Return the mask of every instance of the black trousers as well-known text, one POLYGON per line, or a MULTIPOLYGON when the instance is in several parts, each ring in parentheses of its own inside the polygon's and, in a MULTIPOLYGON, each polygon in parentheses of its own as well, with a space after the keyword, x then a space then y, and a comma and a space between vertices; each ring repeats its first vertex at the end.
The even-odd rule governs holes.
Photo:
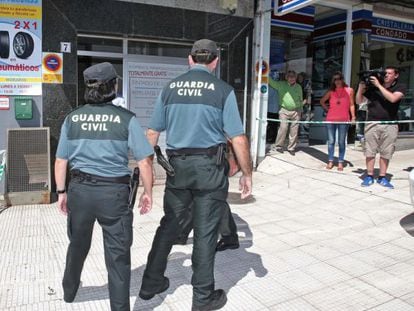
MULTIPOLYGON (((280 122, 270 121, 268 121, 266 132, 266 142, 269 143, 275 143, 280 122)), ((268 112, 267 114, 267 118, 272 119, 279 119, 279 115, 278 113, 274 113, 268 112)))
POLYGON ((132 232, 133 212, 128 207, 129 186, 125 184, 98 182, 90 182, 74 177, 69 184, 68 193, 68 202, 67 233, 70 241, 66 258, 66 265, 62 284, 65 297, 73 299, 79 287, 81 274, 85 260, 90 248, 95 219, 101 225, 103 233, 105 260, 108 273, 108 282, 111 310, 130 310, 129 297, 131 268, 130 251, 133 236, 132 232))
MULTIPOLYGON (((223 208, 223 216, 220 221, 219 228, 219 234, 223 240, 227 243, 237 243, 238 241, 237 227, 231 212, 230 207, 226 201, 223 208)), ((192 212, 193 204, 191 204, 188 210, 187 217, 183 225, 183 228, 179 238, 183 239, 187 239, 189 235, 193 228, 193 221, 192 216, 193 218, 192 212)))
POLYGON ((218 235, 218 228, 228 194, 228 165, 227 161, 221 166, 216 166, 216 156, 203 156, 194 155, 190 156, 176 156, 171 158, 170 162, 174 168, 176 173, 174 177, 168 176, 167 179, 164 200, 164 215, 156 232, 143 277, 141 290, 147 292, 158 292, 164 284, 164 275, 167 264, 167 259, 173 244, 181 232, 188 213, 188 208, 193 202, 194 245, 193 243, 192 264, 193 274, 191 282, 193 286, 193 306, 202 306, 208 303, 214 290, 214 269, 215 251, 218 235))

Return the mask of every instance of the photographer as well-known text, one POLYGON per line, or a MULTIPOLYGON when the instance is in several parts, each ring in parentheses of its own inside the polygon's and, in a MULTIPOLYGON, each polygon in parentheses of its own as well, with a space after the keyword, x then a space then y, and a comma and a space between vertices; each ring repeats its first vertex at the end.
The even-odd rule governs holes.
MULTIPOLYGON (((383 85, 378 79, 378 75, 372 74, 367 82, 361 81, 359 84, 356 96, 356 104, 360 105, 368 102, 368 112, 367 121, 396 121, 399 105, 405 93, 405 87, 398 82, 399 71, 396 67, 388 66, 385 70, 384 80, 383 85)), ((386 124, 374 123, 368 123, 365 127, 365 152, 367 171, 367 175, 361 184, 364 188, 374 183, 374 169, 376 152, 380 152, 380 171, 377 183, 387 188, 393 189, 394 187, 386 178, 387 169, 393 154, 398 133, 398 123, 384 123, 386 124)))

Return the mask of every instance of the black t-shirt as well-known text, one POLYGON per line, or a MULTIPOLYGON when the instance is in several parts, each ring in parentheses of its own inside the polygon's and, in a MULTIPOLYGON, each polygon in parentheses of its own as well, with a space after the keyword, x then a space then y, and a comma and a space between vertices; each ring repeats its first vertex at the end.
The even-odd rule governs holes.
MULTIPOLYGON (((397 115, 399 106, 402 100, 395 103, 389 102, 376 87, 368 88, 364 95, 369 101, 368 106, 368 114, 367 121, 392 121, 397 120, 397 115)), ((405 85, 401 84, 397 81, 390 87, 386 89, 392 93, 397 92, 406 93, 406 89, 405 85)))

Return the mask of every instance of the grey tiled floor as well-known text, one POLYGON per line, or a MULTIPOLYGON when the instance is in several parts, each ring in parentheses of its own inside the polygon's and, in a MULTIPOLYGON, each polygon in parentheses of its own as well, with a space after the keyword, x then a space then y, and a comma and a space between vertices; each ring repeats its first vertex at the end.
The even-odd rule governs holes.
MULTIPOLYGON (((346 158, 350 163, 343 172, 327 171, 325 167, 326 146, 301 149, 294 157, 288 154, 270 153, 254 174, 254 198, 247 202, 238 200, 238 177, 231 178, 229 201, 238 226, 241 243, 239 250, 217 253, 215 274, 217 288, 223 288, 228 294, 228 303, 222 310, 393 310, 414 310, 414 236, 414 211, 409 199, 408 172, 403 170, 413 165, 412 151, 398 151, 391 162, 389 171, 396 190, 387 190, 376 184, 368 188, 361 188, 359 177, 365 169, 363 154, 348 147, 346 158)), ((104 263, 101 230, 97 224, 94 230, 94 239, 82 275, 82 285, 73 304, 65 304, 62 299, 61 279, 64 266, 67 243, 65 217, 59 214, 55 205, 14 206, 0 213, 0 310, 109 310, 106 271, 104 263)), ((191 245, 173 247, 166 275, 171 279, 171 286, 166 292, 149 301, 137 298, 147 254, 162 211, 163 186, 157 185, 154 192, 154 209, 149 215, 141 216, 135 214, 132 253, 131 309, 136 310, 191 310, 191 245)))

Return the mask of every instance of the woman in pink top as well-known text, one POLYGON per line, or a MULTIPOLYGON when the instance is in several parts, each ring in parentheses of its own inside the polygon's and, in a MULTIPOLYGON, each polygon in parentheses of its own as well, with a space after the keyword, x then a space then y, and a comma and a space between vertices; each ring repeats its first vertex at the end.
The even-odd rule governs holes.
MULTIPOLYGON (((323 108, 327 113, 326 121, 337 122, 350 121, 350 115, 353 122, 355 119, 354 90, 345 83, 343 75, 341 72, 335 72, 332 79, 330 88, 325 95, 321 98, 320 103, 323 108), (329 106, 325 105, 328 100, 329 102, 329 106)), ((345 142, 348 129, 348 124, 332 123, 327 124, 328 138, 328 163, 326 168, 331 170, 333 166, 335 145, 336 132, 338 132, 338 143, 339 147, 338 166, 338 170, 342 172, 346 146, 345 142)))

